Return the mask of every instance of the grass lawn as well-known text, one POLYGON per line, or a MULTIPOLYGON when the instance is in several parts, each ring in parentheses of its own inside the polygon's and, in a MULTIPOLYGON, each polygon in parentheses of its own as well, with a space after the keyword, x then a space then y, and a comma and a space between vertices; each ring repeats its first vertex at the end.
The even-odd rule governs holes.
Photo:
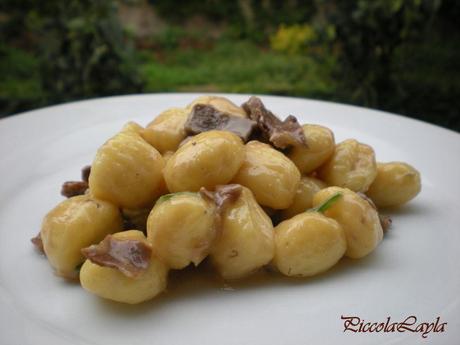
POLYGON ((313 58, 297 55, 286 55, 263 49, 248 41, 222 41, 207 49, 175 49, 162 52, 160 56, 143 51, 141 72, 147 81, 146 92, 182 91, 259 93, 298 96, 330 99, 334 93, 335 84, 331 77, 332 61, 317 61, 313 58))

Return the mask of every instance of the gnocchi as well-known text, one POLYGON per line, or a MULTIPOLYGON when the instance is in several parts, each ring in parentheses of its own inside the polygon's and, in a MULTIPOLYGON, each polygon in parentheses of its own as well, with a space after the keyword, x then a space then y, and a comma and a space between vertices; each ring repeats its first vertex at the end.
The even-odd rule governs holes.
POLYGON ((318 125, 309 124, 307 125, 303 125, 304 134, 307 139, 307 147, 300 147, 302 146, 293 147, 288 156, 295 164, 302 174, 308 174, 314 171, 318 168, 334 153, 335 145, 335 141, 334 136, 331 130, 325 127, 318 125))
POLYGON ((291 218, 296 215, 300 213, 304 212, 313 206, 312 202, 314 194, 320 190, 326 188, 327 186, 324 182, 316 178, 304 176, 302 177, 298 186, 295 194, 294 199, 290 206, 282 211, 282 218, 285 219, 291 218))
POLYGON ((159 257, 170 267, 176 269, 180 269, 185 267, 192 263, 197 266, 208 254, 216 234, 214 226, 215 208, 212 204, 201 198, 199 194, 195 193, 178 193, 172 195, 163 197, 165 200, 160 199, 152 210, 147 221, 147 228, 148 238, 159 257))
POLYGON ((353 139, 349 139, 337 144, 333 155, 319 171, 319 177, 330 185, 342 187, 350 189, 356 192, 365 192, 376 177, 377 173, 377 169, 374 151, 371 147, 353 139))
POLYGON ((280 209, 287 208, 293 202, 297 187, 300 181, 300 173, 295 165, 285 155, 266 144, 256 141, 251 141, 245 145, 245 157, 241 168, 238 172, 233 181, 248 188, 253 192, 256 199, 259 204, 270 207, 274 209, 280 209))
POLYGON ((257 203, 251 191, 247 188, 243 188, 240 196, 235 203, 226 208, 222 216, 220 235, 213 246, 210 255, 211 259, 221 276, 225 279, 237 279, 248 275, 271 261, 274 254, 274 241, 273 226, 271 220, 257 203))
POLYGON ((174 151, 178 148, 181 141, 185 139, 186 135, 184 128, 185 123, 189 114, 189 110, 180 108, 171 108, 161 113, 150 123, 147 126, 141 133, 142 137, 162 154, 166 153, 168 151, 174 151))
POLYGON ((372 206, 367 200, 352 191, 348 189, 337 187, 328 187, 316 193, 313 198, 313 207, 318 206, 337 193, 341 193, 341 198, 328 209, 324 213, 324 215, 336 220, 344 229, 347 241, 347 246, 346 255, 351 258, 361 258, 371 253, 383 239, 383 231, 377 211, 372 206))
POLYGON ((174 154, 174 151, 168 151, 162 154, 165 165, 174 154))
POLYGON ((236 105, 232 102, 226 98, 218 96, 200 96, 187 106, 188 111, 192 110, 193 106, 197 104, 203 104, 212 106, 221 112, 236 116, 245 117, 247 116, 243 108, 236 105))
POLYGON ((421 191, 421 184, 420 173, 414 168, 407 163, 399 162, 391 162, 387 163, 377 163, 377 175, 372 183, 366 193, 378 207, 387 207, 398 206, 406 203, 415 197, 421 191))
MULTIPOLYGON (((167 281, 168 267, 161 261, 152 254, 150 255, 148 263, 148 268, 139 276, 134 278, 126 275, 116 268, 104 266, 94 263, 89 258, 85 261, 81 269, 80 276, 80 280, 81 284, 84 289, 101 297, 115 301, 130 304, 137 304, 151 299, 166 289, 167 281)), ((141 242, 148 243, 144 235, 141 231, 133 230, 115 233, 113 237, 121 241, 135 240, 141 242)))
POLYGON ((120 213, 117 207, 107 202, 96 199, 89 195, 82 195, 69 198, 60 203, 45 216, 41 227, 40 236, 43 244, 43 248, 48 260, 58 275, 68 278, 78 278, 78 267, 84 260, 81 253, 81 249, 93 243, 100 241, 108 234, 122 230, 122 221, 120 213))
POLYGON ((224 131, 209 131, 197 135, 180 147, 168 161, 164 169, 164 176, 169 192, 193 191, 196 192, 202 187, 210 189, 217 185, 229 183, 237 173, 244 160, 244 146, 242 141, 239 137, 232 133, 224 131))
POLYGON ((164 167, 164 161, 160 153, 146 142, 137 131, 126 128, 107 141, 99 150, 93 162, 89 179, 89 188, 95 197, 107 201, 124 208, 141 208, 151 205, 165 190, 165 186, 162 171, 164 167))
POLYGON ((391 219, 380 215, 377 208, 399 206, 413 199, 421 190, 420 172, 404 162, 377 163, 373 148, 354 139, 349 139, 336 144, 333 131, 321 125, 301 124, 292 114, 281 120, 267 108, 258 97, 252 97, 240 107, 221 96, 201 96, 184 108, 169 108, 144 127, 131 121, 98 149, 91 167, 83 168, 81 181, 66 181, 60 193, 68 199, 60 203, 44 217, 40 234, 31 241, 44 251, 49 263, 59 276, 79 281, 84 289, 100 297, 122 303, 137 304, 154 298, 166 289, 169 270, 181 270, 191 265, 212 268, 223 280, 234 280, 246 277, 266 267, 288 277, 311 277, 331 269, 345 256, 355 259, 367 256, 377 248, 391 219))
POLYGON ((347 248, 347 244, 344 231, 337 221, 318 212, 304 212, 279 224, 275 229, 275 254, 273 262, 277 269, 285 275, 302 277, 316 275, 329 269, 337 263, 344 254, 347 248))

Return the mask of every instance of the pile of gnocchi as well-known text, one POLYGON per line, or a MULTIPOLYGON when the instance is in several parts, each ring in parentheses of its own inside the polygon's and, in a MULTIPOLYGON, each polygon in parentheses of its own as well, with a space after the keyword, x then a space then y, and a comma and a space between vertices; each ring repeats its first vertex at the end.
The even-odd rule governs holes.
POLYGON ((82 180, 63 183, 62 195, 68 196, 44 217, 39 235, 31 240, 42 251, 58 276, 79 281, 84 289, 101 297, 119 302, 134 304, 150 300, 166 289, 169 271, 210 262, 216 273, 225 280, 242 279, 263 268, 268 268, 288 277, 307 277, 317 275, 331 268, 344 256, 355 259, 367 256, 378 246, 390 221, 379 214, 378 208, 400 206, 414 198, 421 190, 420 174, 414 167, 402 162, 377 163, 373 148, 352 138, 336 144, 333 132, 326 127, 314 124, 299 124, 294 116, 290 116, 283 121, 264 107, 260 99, 252 97, 240 107, 223 97, 201 96, 184 108, 171 108, 158 115, 146 127, 130 122, 99 148, 91 165, 83 170, 82 180))

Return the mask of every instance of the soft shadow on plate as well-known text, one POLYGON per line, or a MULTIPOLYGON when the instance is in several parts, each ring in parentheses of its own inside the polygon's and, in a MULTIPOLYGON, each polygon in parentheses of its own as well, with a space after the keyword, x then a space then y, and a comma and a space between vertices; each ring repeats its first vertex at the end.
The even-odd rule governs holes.
POLYGON ((411 203, 397 207, 391 207, 379 209, 379 213, 392 217, 403 216, 416 216, 414 217, 422 216, 426 216, 433 212, 433 208, 428 205, 420 203, 411 203))
POLYGON ((217 273, 212 269, 211 264, 207 261, 196 267, 190 266, 180 271, 170 271, 167 290, 152 300, 138 305, 128 305, 98 298, 94 296, 87 296, 95 299, 101 312, 105 312, 123 317, 136 317, 145 314, 159 312, 162 308, 167 308, 170 303, 179 303, 183 301, 202 298, 210 294, 221 294, 222 298, 231 294, 245 293, 256 290, 279 288, 281 294, 286 289, 303 287, 308 290, 310 286, 324 283, 332 279, 337 281, 360 271, 367 271, 371 269, 377 274, 379 269, 385 269, 385 263, 381 256, 374 252, 365 258, 356 260, 343 257, 332 269, 316 276, 303 278, 287 277, 269 269, 263 269, 244 279, 233 281, 225 281, 218 277, 217 273))

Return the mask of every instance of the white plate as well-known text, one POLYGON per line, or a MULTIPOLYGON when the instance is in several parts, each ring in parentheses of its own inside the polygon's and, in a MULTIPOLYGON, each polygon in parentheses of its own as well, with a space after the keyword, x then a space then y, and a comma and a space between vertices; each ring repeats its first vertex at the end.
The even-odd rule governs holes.
MULTIPOLYGON (((38 232, 43 215, 63 198, 59 194, 61 182, 79 178, 81 167, 91 162, 96 149, 128 120, 135 120, 144 125, 161 111, 169 107, 187 105, 197 94, 158 94, 107 98, 67 104, 34 111, 0 121, 0 344, 124 344, 200 344, 224 345, 229 344, 362 344, 381 343, 416 344, 421 343, 458 344, 460 339, 460 162, 460 135, 438 127, 391 114, 355 107, 301 99, 263 96, 263 100, 269 109, 282 116, 293 114, 302 122, 323 124, 334 130, 337 141, 352 137, 374 146, 379 161, 399 160, 408 162, 419 169, 423 178, 423 191, 412 203, 392 213, 395 226, 374 253, 363 260, 344 260, 333 270, 321 276, 302 281, 273 277, 228 286, 210 282, 207 278, 189 272, 162 297, 140 306, 126 306, 100 300, 86 292, 77 285, 68 283, 53 275, 45 259, 37 255, 29 240, 38 232), (419 332, 360 333, 344 332, 343 316, 358 316, 371 322, 401 321, 412 314, 418 318, 418 322, 432 322, 438 317, 447 324, 444 332, 430 333, 424 340, 419 332)), ((227 95, 238 104, 247 99, 247 95, 227 95)))

